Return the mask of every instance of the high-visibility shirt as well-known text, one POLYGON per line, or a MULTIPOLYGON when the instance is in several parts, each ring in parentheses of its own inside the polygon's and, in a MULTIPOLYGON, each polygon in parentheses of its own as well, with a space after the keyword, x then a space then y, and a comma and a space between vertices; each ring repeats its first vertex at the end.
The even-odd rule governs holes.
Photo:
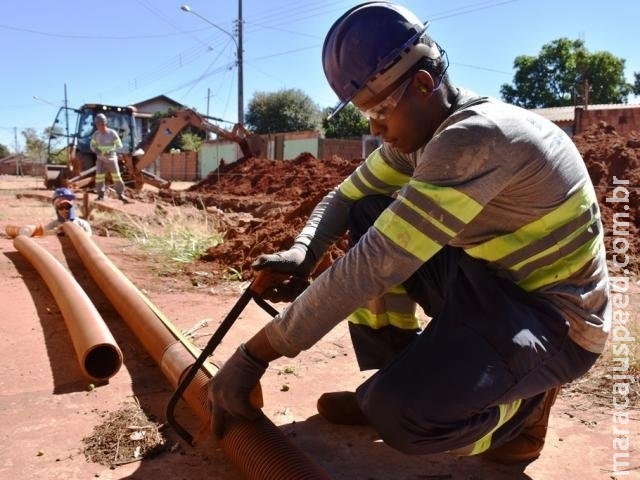
MULTIPOLYGON (((376 151, 317 206, 296 241, 307 245, 319 259, 326 247, 346 230, 348 210, 354 201, 373 194, 396 194, 395 199, 358 243, 313 282, 303 294, 267 326, 267 335, 274 348, 283 355, 292 356, 312 345, 339 322, 375 298, 390 293, 445 245, 462 248, 471 256, 485 261, 497 274, 508 278, 526 290, 544 296, 562 312, 570 327, 569 336, 583 348, 598 353, 603 350, 610 326, 608 280, 598 202, 585 165, 572 140, 555 124, 532 112, 462 90, 450 115, 422 148, 411 154, 404 154, 386 142, 376 151)), ((396 307, 398 327, 408 322, 400 308, 396 307)), ((376 322, 381 318, 379 304, 374 314, 376 322)))
POLYGON ((117 160, 117 151, 123 147, 122 141, 115 130, 108 128, 104 131, 106 132, 95 131, 91 137, 90 148, 94 153, 100 157, 115 161, 117 160))

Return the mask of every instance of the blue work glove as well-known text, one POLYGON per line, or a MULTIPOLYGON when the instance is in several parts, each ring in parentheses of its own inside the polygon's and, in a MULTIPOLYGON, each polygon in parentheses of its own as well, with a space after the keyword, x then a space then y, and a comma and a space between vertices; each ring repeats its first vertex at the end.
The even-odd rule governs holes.
POLYGON ((255 420, 263 414, 258 406, 254 405, 251 400, 251 395, 257 386, 268 365, 252 357, 247 351, 245 345, 241 344, 232 356, 224 364, 215 376, 210 380, 208 394, 209 401, 212 414, 212 431, 219 440, 224 436, 226 423, 230 416, 250 420, 255 420))

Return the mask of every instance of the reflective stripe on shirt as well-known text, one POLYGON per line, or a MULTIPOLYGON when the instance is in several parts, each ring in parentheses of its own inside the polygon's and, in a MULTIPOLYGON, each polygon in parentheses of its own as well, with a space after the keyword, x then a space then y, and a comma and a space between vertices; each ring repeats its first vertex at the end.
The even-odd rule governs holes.
POLYGON ((412 180, 398 197, 398 201, 382 213, 375 223, 375 227, 385 236, 421 260, 426 261, 441 248, 448 243, 463 229, 465 225, 481 211, 482 206, 470 197, 456 189, 448 187, 442 187, 412 180))
POLYGON ((393 326, 401 329, 412 330, 416 330, 420 328, 419 322, 416 316, 416 304, 407 296, 406 291, 403 286, 397 286, 392 288, 381 296, 370 300, 362 307, 353 312, 348 318, 348 321, 354 324, 365 325, 374 329, 378 329, 388 326, 393 326))
POLYGON ((390 193, 408 182, 411 177, 389 166, 377 149, 367 159, 352 175, 345 179, 339 187, 340 193, 350 200, 356 200, 368 195, 375 194, 390 193))
MULTIPOLYGON (((512 232, 492 238, 478 245, 468 245, 464 247, 467 253, 474 257, 485 260, 494 265, 497 270, 503 270, 525 290, 532 291, 569 278, 595 257, 601 244, 601 232, 597 202, 593 188, 590 184, 586 184, 566 200, 551 211, 512 232)), ((367 161, 357 172, 342 183, 340 193, 354 200, 371 193, 391 193, 396 186, 404 186, 389 209, 385 210, 375 222, 375 228, 396 244, 420 260, 426 261, 444 246, 450 243, 484 209, 481 204, 457 188, 435 185, 413 179, 393 168, 376 152, 369 157, 367 161)))
POLYGON ((489 261, 500 269, 505 269, 524 290, 532 291, 568 278, 579 270, 596 256, 601 244, 601 232, 596 198, 590 185, 585 185, 555 209, 538 219, 511 233, 493 238, 477 246, 465 249, 472 256, 489 261))

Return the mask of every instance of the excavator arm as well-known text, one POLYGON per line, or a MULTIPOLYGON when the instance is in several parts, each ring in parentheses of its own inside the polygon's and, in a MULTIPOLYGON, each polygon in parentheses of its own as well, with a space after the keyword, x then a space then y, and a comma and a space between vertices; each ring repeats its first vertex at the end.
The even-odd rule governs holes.
MULTIPOLYGON (((156 177, 149 178, 150 173, 144 176, 144 170, 152 164, 165 150, 171 142, 185 127, 190 126, 208 132, 213 132, 220 138, 238 143, 244 158, 254 157, 260 153, 253 151, 248 140, 254 135, 249 132, 240 124, 236 124, 230 132, 208 121, 202 116, 192 109, 181 109, 161 119, 157 127, 147 141, 143 142, 142 149, 145 153, 124 158, 126 167, 131 173, 134 178, 136 190, 141 188, 143 183, 151 183, 162 188, 168 186, 163 180, 156 177)), ((257 142, 251 142, 254 146, 257 142)))

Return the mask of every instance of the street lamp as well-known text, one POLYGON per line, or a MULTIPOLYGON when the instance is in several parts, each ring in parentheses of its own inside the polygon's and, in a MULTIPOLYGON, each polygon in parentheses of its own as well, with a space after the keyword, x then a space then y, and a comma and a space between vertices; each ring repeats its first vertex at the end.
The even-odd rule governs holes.
MULTIPOLYGON (((59 107, 58 113, 55 118, 56 123, 61 110, 64 109, 65 119, 65 139, 69 140, 71 137, 69 130, 69 111, 67 91, 67 85, 65 82, 64 87, 64 105, 59 107)), ((58 106, 51 102, 34 95, 33 98, 34 99, 53 106, 58 106)), ((51 141, 55 136, 54 125, 49 133, 49 150, 51 147, 51 141)), ((71 148, 67 148, 67 163, 71 165, 71 156, 72 150, 71 148)))
POLYGON ((53 106, 57 108, 59 108, 60 105, 58 105, 52 102, 35 95, 33 95, 33 99, 47 104, 53 106))
POLYGON ((223 29, 195 11, 188 5, 183 5, 179 8, 185 12, 192 13, 204 21, 232 38, 236 47, 236 60, 238 68, 238 110, 237 115, 239 124, 243 126, 244 120, 243 82, 243 59, 242 36, 242 0, 238 0, 238 40, 234 35, 223 29))
POLYGON ((69 139, 69 122, 68 113, 69 109, 68 107, 67 86, 65 82, 64 87, 64 103, 63 107, 62 107, 35 95, 33 95, 33 99, 60 108, 64 108, 65 114, 66 136, 69 139))

